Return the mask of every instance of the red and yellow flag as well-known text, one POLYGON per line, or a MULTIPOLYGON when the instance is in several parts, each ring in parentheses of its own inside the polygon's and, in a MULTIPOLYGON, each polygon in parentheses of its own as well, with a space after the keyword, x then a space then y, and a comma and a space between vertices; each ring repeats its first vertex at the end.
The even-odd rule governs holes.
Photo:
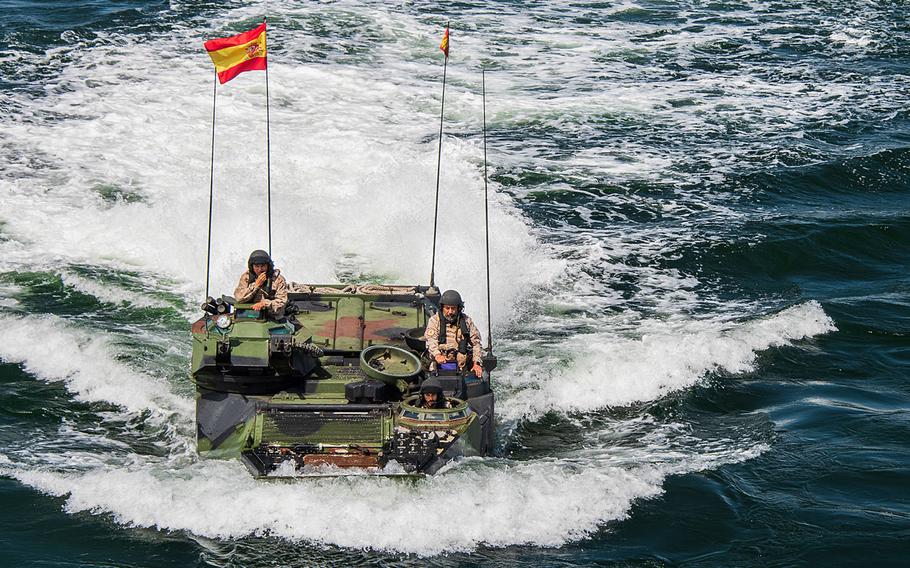
POLYGON ((447 27, 439 47, 444 53, 446 58, 449 56, 449 28, 447 27))
POLYGON ((266 23, 264 22, 254 29, 231 37, 214 39, 203 43, 215 66, 219 81, 222 85, 244 71, 266 69, 267 63, 266 34, 266 23))

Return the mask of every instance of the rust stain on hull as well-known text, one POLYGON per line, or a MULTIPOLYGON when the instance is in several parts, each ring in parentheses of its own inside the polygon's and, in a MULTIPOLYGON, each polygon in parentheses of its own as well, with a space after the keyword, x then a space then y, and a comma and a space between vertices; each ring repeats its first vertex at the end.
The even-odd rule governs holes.
POLYGON ((310 466, 315 466, 328 464, 343 468, 350 467, 364 468, 373 467, 380 467, 378 456, 374 455, 344 454, 308 454, 303 457, 303 464, 310 466))

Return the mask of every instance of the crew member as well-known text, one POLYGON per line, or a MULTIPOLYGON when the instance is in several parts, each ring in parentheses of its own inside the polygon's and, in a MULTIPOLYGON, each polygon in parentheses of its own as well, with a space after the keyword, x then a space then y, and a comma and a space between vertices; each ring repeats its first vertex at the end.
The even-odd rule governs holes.
POLYGON ((451 408, 451 403, 444 395, 442 386, 439 380, 434 377, 428 377, 422 384, 420 390, 420 396, 416 404, 417 407, 422 408, 440 409, 441 408, 451 408))
POLYGON ((477 328, 469 316, 463 313, 463 304, 460 294, 452 289, 443 293, 440 301, 441 307, 440 312, 430 317, 428 321, 425 333, 427 348, 436 365, 441 365, 446 362, 446 352, 453 350, 457 351, 456 359, 459 371, 472 370, 477 377, 481 377, 483 371, 480 364, 482 356, 481 337, 477 328), (440 319, 445 322, 441 325, 440 319))
POLYGON ((262 250, 256 250, 251 253, 248 262, 248 270, 243 273, 234 293, 235 300, 239 303, 253 303, 251 309, 256 310, 268 309, 269 317, 277 320, 283 318, 288 299, 288 287, 285 279, 275 267, 273 262, 268 253, 262 250))

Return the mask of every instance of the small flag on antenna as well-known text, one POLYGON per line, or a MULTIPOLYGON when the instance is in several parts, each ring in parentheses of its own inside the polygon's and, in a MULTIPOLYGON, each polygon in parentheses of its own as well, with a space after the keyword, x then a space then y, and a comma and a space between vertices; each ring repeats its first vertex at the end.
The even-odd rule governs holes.
POLYGON ((231 37, 208 40, 204 45, 215 66, 219 81, 222 85, 244 71, 266 69, 267 63, 266 34, 266 22, 264 22, 256 28, 231 37))
POLYGON ((439 47, 444 53, 446 58, 449 56, 449 28, 447 27, 439 47))

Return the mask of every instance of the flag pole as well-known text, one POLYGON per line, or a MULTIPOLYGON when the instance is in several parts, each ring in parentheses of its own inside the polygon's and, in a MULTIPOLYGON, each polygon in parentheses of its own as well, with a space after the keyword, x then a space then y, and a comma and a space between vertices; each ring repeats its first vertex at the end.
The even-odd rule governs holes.
POLYGON ((435 258, 437 235, 439 196, 440 168, 441 168, 441 151, 443 128, 443 124, 445 93, 447 63, 448 55, 449 22, 447 22, 445 37, 445 49, 444 70, 442 92, 442 99, 440 115, 439 138, 437 162, 436 190, 435 197, 433 236, 431 264, 430 286, 432 289, 435 285, 434 277, 435 275, 435 258))
MULTIPOLYGON (((266 129, 267 153, 267 192, 268 222, 268 249, 270 258, 272 254, 271 210, 270 161, 270 117, 269 94, 268 65, 266 60, 265 71, 267 128, 266 129)), ((263 23, 266 23, 266 19, 264 16, 263 23)), ((266 59, 268 49, 266 46, 266 59)))
POLYGON ((482 357, 482 366, 486 374, 487 380, 489 380, 489 374, 497 367, 498 361, 493 352, 492 339, 491 301, 490 280, 490 257, 489 218, 488 180, 487 169, 487 152, 486 119, 485 92, 485 69, 482 67, 482 87, 483 131, 484 175, 485 232, 486 236, 486 276, 487 298, 487 322, 488 324, 486 354, 482 357))
POLYGON ((214 75, 213 92, 212 125, 211 159, 210 174, 210 190, 209 201, 208 224, 208 237, 206 263, 206 289, 205 296, 209 299, 210 281, 210 268, 211 246, 213 207, 214 160, 215 146, 215 135, 216 101, 218 78, 217 69, 214 75))
POLYGON ((484 164, 484 194, 485 216, 486 252, 486 270, 487 304, 487 320, 488 326, 487 339, 487 351, 490 356, 493 352, 492 343, 491 318, 491 302, 490 279, 490 249, 489 226, 489 208, 487 162, 487 147, 486 124, 485 99, 485 69, 482 68, 482 94, 483 138, 484 164))

